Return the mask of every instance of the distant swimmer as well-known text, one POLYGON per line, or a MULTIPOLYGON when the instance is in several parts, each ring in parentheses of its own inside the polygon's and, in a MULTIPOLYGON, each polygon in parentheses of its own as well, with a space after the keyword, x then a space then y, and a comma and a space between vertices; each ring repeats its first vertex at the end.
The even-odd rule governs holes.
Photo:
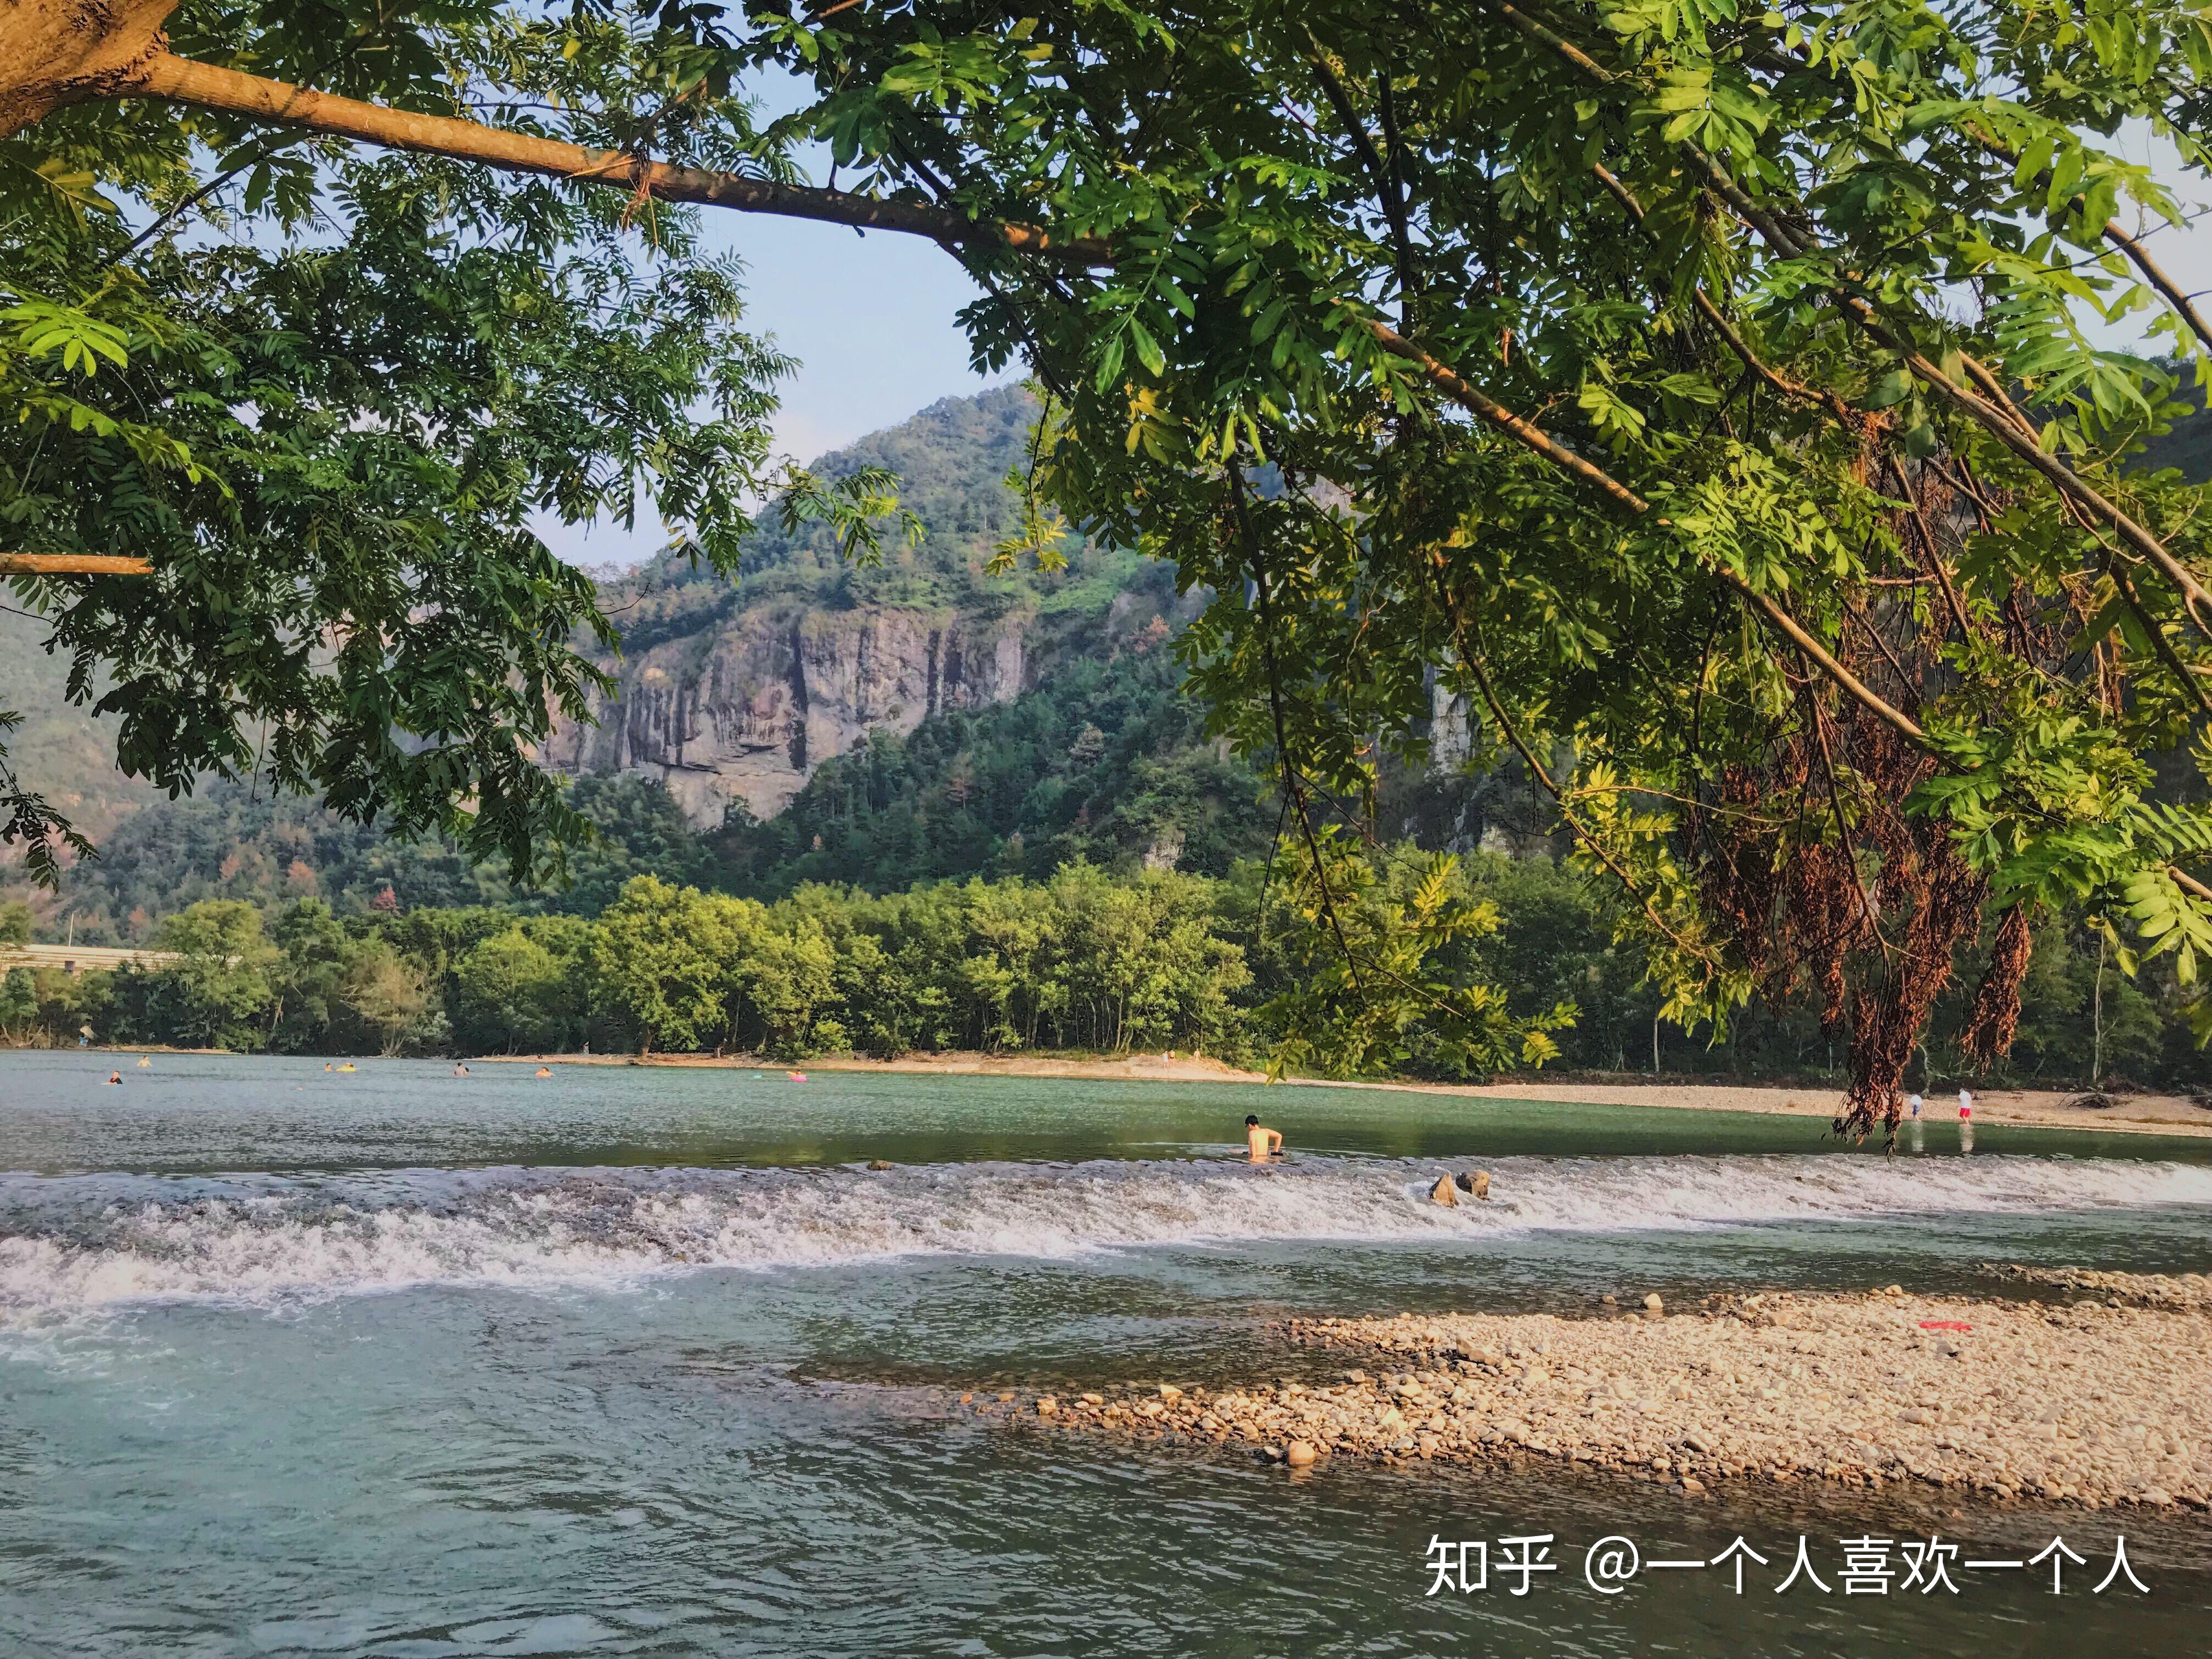
POLYGON ((787 1074, 789 1080, 799 1083, 804 1083, 809 1079, 806 1073, 800 1071, 791 1071, 787 1074))
POLYGON ((334 1069, 333 1065, 330 1062, 326 1061, 323 1069, 326 1073, 331 1073, 334 1069))
POLYGON ((143 1055, 137 1062, 137 1068, 143 1069, 150 1068, 151 1063, 150 1057, 143 1055))
POLYGON ((452 1075, 455 1077, 465 1077, 469 1075, 469 1068, 464 1064, 456 1064, 453 1069, 452 1075))
POLYGON ((538 1079, 550 1079, 553 1074, 550 1067, 541 1065, 535 1072, 534 1076, 538 1079))
POLYGON ((355 1063, 349 1061, 340 1065, 337 1068, 339 1073, 354 1073, 357 1071, 357 1067, 355 1063))
POLYGON ((109 1078, 106 1081, 107 1085, 120 1085, 123 1081, 119 1071, 112 1071, 109 1078))
POLYGON ((1279 1132, 1261 1126, 1256 1115, 1248 1115, 1246 1125, 1249 1160, 1255 1164, 1267 1162, 1282 1151, 1284 1138, 1279 1132))

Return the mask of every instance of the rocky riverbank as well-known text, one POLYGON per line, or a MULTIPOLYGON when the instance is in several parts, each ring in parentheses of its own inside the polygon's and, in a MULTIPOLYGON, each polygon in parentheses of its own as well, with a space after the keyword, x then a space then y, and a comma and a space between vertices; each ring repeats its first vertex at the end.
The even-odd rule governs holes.
POLYGON ((1291 1341, 1346 1362, 1327 1380, 1275 1382, 1217 1390, 1167 1383, 1070 1395, 963 1396, 963 1406, 1073 1431, 1239 1449, 1296 1468, 1342 1456, 1468 1464, 1528 1455, 1639 1474, 1695 1496, 1717 1482, 1826 1480, 1868 1488, 1905 1480, 2003 1499, 2026 1496, 2099 1508, 2124 1504, 2212 1507, 2212 1321, 2192 1310, 1929 1298, 1892 1289, 1867 1295, 1713 1297, 1695 1310, 1674 1314, 1656 1304, 1595 1319, 1504 1314, 1292 1321, 1284 1329, 1291 1341))
POLYGON ((2009 1264, 1985 1264, 1981 1271, 1994 1277, 2054 1287, 2142 1305, 2212 1310, 2212 1279, 2203 1274, 2140 1274, 2069 1267, 2028 1267, 2009 1264))

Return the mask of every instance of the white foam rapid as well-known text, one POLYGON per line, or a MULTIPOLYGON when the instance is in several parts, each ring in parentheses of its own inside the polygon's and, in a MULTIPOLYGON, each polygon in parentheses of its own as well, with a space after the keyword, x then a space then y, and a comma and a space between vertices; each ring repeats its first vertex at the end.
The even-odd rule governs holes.
POLYGON ((714 1267, 766 1270, 842 1265, 924 1254, 1053 1259, 1116 1249, 1269 1241, 1465 1243, 1537 1230, 1626 1232, 1800 1221, 1844 1224, 1916 1214, 2014 1214, 2212 1206, 2212 1167, 2148 1162, 1997 1158, 1934 1160, 1756 1155, 1586 1159, 1520 1158, 1493 1161, 1492 1200, 1446 1208, 1427 1201, 1437 1162, 1314 1158, 1262 1170, 1218 1160, 957 1164, 890 1170, 407 1170, 340 1177, 0 1176, 0 1317, 21 1323, 159 1299, 209 1299, 264 1306, 429 1285, 614 1287, 656 1274, 714 1267))

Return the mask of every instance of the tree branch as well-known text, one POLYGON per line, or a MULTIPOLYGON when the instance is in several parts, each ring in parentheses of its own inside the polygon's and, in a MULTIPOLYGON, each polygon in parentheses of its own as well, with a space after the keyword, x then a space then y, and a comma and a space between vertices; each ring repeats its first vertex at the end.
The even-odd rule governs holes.
POLYGON ((1310 28, 1307 36, 1312 46, 1311 60, 1326 98, 1376 183, 1376 193, 1391 231, 1395 252, 1402 306, 1409 306, 1415 282, 1413 251, 1394 167, 1386 162, 1366 131, 1343 85, 1328 65, 1327 52, 1310 28))
MULTIPOLYGON (((1699 312, 1753 374, 1778 393, 1825 408, 1848 430, 1863 434, 1882 425, 1881 416, 1852 407, 1830 389, 1813 389, 1784 377, 1760 359, 1700 285, 1692 289, 1692 299, 1699 312)), ((1592 173, 1622 206, 1640 229, 1644 228, 1644 212, 1636 195, 1602 164, 1593 164, 1592 173)))
POLYGON ((118 575, 151 575, 153 568, 146 558, 131 556, 68 554, 19 554, 0 553, 0 576, 21 576, 77 574, 118 575))
POLYGON ((1648 501, 1578 454, 1557 442, 1540 429, 1484 394, 1452 369, 1378 320, 1362 319, 1370 335, 1389 352, 1419 367, 1428 380, 1461 405, 1503 430, 1540 455, 1597 487, 1632 513, 1640 514, 1649 510, 1648 501))
MULTIPOLYGON (((1826 294, 1862 330, 1902 357, 1915 377, 1985 429, 2058 491, 2102 519, 2141 555, 2154 564, 2182 595, 2185 609, 2201 630, 2212 636, 2212 592, 2146 529, 2055 457, 2043 452, 2034 433, 1987 368, 1968 357, 1962 364, 1980 391, 1960 386, 1883 323, 1868 303, 1856 295, 1830 286, 1826 294)), ((1710 185, 1778 252, 1788 258, 1800 257, 1817 246, 1810 235, 1799 236, 1749 197, 1720 164, 1692 142, 1680 148, 1710 185)), ((1504 0, 1487 3, 1525 36, 1547 46, 1587 78, 1609 87, 1616 79, 1565 39, 1528 19, 1504 0)))
POLYGON ((2104 236, 2124 252, 2138 270, 2182 319, 2207 348, 2212 348, 2212 328, 2197 309, 2190 298, 2160 265, 2155 263, 2140 240, 2123 230, 2116 222, 2108 222, 2103 230, 2104 236))
MULTIPOLYGON (((1386 349, 1420 367, 1428 379, 1457 401, 1547 459, 1595 485, 1620 505, 1639 518, 1650 511, 1650 502, 1585 459, 1563 447, 1537 428, 1480 392, 1456 373, 1379 322, 1366 319, 1366 327, 1386 349)), ((1918 746, 1940 758, 1920 726, 1866 686, 1779 605, 1724 566, 1707 566, 1713 574, 1732 587, 1863 707, 1918 746)))
POLYGON ((1365 995, 1359 981, 1359 964, 1337 915, 1323 858, 1313 831, 1296 763, 1290 750, 1273 639, 1274 629, 1272 604, 1259 544, 1250 520, 1241 465, 1232 457, 1227 469, 1233 513, 1240 540, 1253 572, 1256 601, 1261 615, 1261 644, 1267 677, 1269 704, 1286 794, 1292 802, 1312 863, 1320 896, 1321 908, 1352 975, 1355 991, 1365 995))
POLYGON ((1961 598, 1955 587, 1934 533, 1900 462, 1893 454, 1887 458, 1892 472, 1906 502, 1911 523, 1917 531, 1931 570, 1940 586, 1948 608, 1964 642, 1971 644, 1975 636, 1961 598))
POLYGON ((663 199, 919 235, 939 241, 991 243, 1084 265, 1112 264, 1112 252, 1100 238, 1061 238, 1042 227, 1010 221, 971 218, 956 210, 918 203, 876 199, 818 187, 786 185, 653 160, 491 127, 461 118, 415 113, 297 87, 162 52, 140 70, 124 91, 401 149, 481 162, 506 170, 605 185, 663 199))

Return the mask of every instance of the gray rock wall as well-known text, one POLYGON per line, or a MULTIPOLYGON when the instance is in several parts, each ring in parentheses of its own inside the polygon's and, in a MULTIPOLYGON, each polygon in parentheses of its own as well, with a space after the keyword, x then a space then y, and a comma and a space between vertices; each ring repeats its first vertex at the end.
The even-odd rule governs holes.
POLYGON ((826 611, 779 607, 744 611, 704 634, 670 640, 608 667, 618 676, 618 691, 594 706, 597 726, 564 721, 547 752, 550 764, 568 775, 638 774, 662 779, 690 818, 703 828, 719 823, 728 803, 740 799, 760 817, 778 813, 823 761, 853 750, 878 726, 904 736, 933 714, 1011 701, 1034 678, 1025 615, 988 620, 945 612, 888 607, 826 611))

